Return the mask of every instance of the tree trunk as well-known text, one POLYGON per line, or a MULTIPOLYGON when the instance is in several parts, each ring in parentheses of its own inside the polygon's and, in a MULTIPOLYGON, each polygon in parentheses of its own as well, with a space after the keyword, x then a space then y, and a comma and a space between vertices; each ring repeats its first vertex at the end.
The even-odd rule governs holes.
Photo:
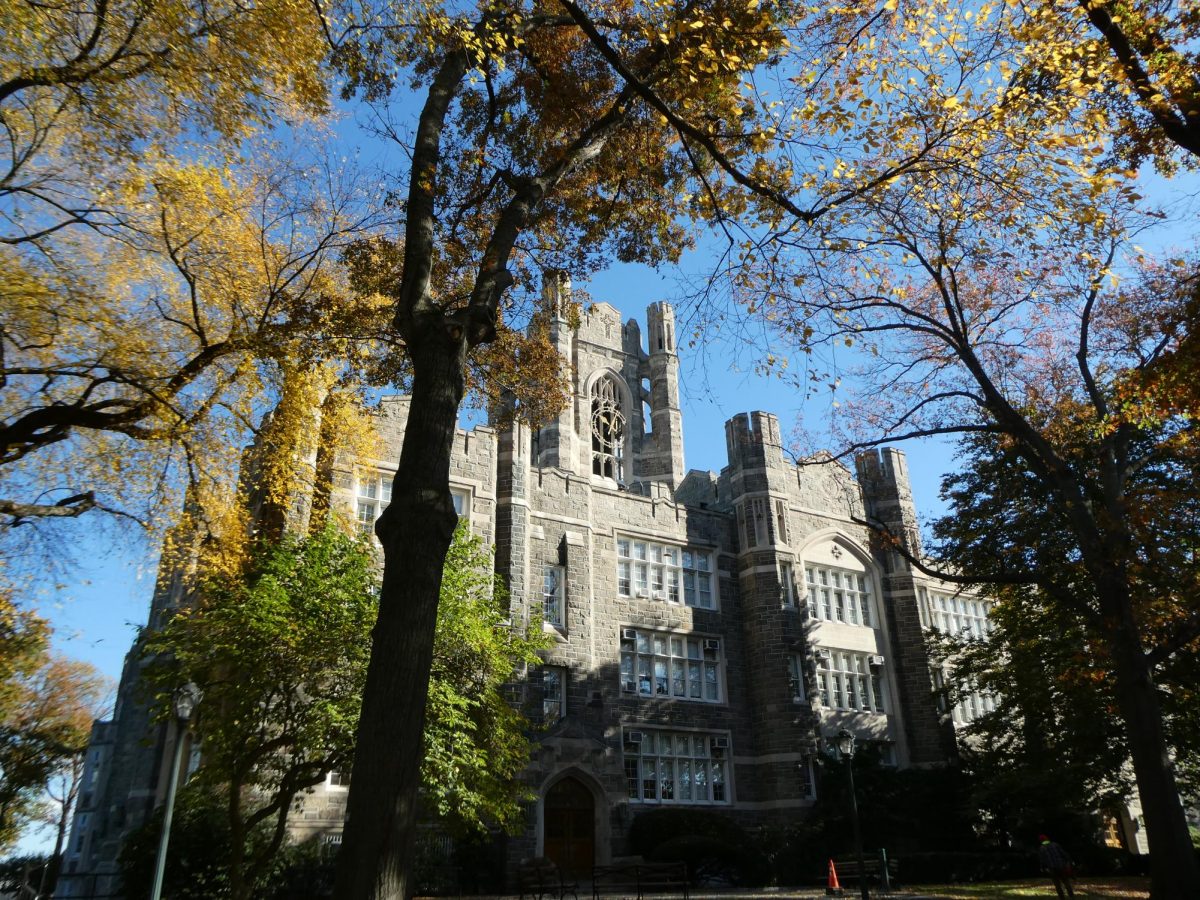
POLYGON ((340 900, 402 900, 413 887, 406 881, 415 840, 423 746, 422 736, 443 565, 457 521, 449 486, 450 457, 464 385, 465 340, 460 332, 449 329, 439 318, 425 325, 417 339, 408 341, 413 373, 411 402, 391 504, 375 526, 385 552, 383 582, 358 731, 336 895, 340 900))
POLYGON ((1153 900, 1193 900, 1200 897, 1200 872, 1180 798, 1164 727, 1160 700, 1131 607, 1128 587, 1121 579, 1115 578, 1101 583, 1101 601, 1109 631, 1119 710, 1127 730, 1127 741, 1143 811, 1150 851, 1153 900))
POLYGON ((241 796, 242 786, 241 779, 233 779, 229 786, 230 794, 228 808, 230 831, 230 854, 229 879, 231 900, 248 900, 249 894, 248 887, 245 882, 245 852, 246 832, 242 814, 241 796))
MULTIPOLYGON (((72 774, 68 776, 71 780, 69 787, 64 779, 63 799, 58 819, 55 824, 56 832, 55 847, 51 858, 44 867, 38 890, 38 897, 47 896, 49 891, 55 887, 62 858, 64 844, 74 804, 82 763, 76 761, 72 774)), ((75 759, 82 760, 82 753, 75 759)))

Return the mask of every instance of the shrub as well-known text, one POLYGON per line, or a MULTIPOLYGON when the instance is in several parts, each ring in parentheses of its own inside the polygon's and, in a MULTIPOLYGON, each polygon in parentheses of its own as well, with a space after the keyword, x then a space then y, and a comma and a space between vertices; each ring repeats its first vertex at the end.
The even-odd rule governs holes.
POLYGON ((635 818, 630 829, 629 838, 632 852, 649 859, 659 845, 678 836, 708 836, 738 847, 752 843, 745 831, 732 819, 720 813, 697 809, 669 809, 665 808, 644 812, 635 818))
POLYGON ((1038 876, 1040 870, 1035 852, 929 851, 898 855, 898 880, 903 884, 978 882, 1038 876))
POLYGON ((690 883, 695 884, 726 884, 734 886, 760 886, 770 881, 771 867, 765 855, 749 844, 733 844, 712 836, 691 834, 674 837, 660 843, 651 854, 650 860, 666 862, 682 862, 686 864, 690 883))
POLYGON ((690 809, 658 809, 643 813, 634 819, 629 835, 631 851, 648 859, 660 861, 679 861, 688 864, 689 878, 695 883, 713 881, 745 886, 762 885, 771 880, 771 868, 769 860, 756 843, 738 823, 726 815, 708 810, 690 809))

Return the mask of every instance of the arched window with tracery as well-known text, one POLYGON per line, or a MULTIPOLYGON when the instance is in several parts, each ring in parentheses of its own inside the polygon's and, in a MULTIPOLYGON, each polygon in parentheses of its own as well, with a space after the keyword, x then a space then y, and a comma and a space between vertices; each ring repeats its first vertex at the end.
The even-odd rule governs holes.
POLYGON ((619 481, 623 479, 624 441, 626 430, 626 418, 622 408, 622 393, 615 378, 609 374, 598 379, 593 385, 591 391, 591 425, 593 474, 619 481))

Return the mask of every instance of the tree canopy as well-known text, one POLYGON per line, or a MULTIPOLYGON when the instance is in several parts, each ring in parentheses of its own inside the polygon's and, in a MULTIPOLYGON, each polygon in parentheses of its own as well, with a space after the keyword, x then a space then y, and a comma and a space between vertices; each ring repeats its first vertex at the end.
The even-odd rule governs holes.
POLYGON ((249 897, 285 839, 287 819, 294 799, 306 789, 324 781, 329 771, 345 767, 351 757, 374 598, 375 579, 370 554, 330 525, 308 537, 285 535, 278 544, 257 547, 245 573, 201 579, 197 604, 180 610, 162 630, 149 634, 142 650, 155 661, 146 676, 156 693, 159 715, 170 719, 172 691, 191 680, 204 694, 197 711, 203 759, 196 778, 226 795, 230 848, 227 870, 232 898, 249 897), (260 822, 269 827, 270 839, 250 841, 260 822))
POLYGON ((319 121, 328 108, 327 38, 319 9, 310 4, 278 0, 252 6, 155 0, 83 0, 49 7, 19 2, 4 4, 5 35, 0 41, 0 117, 6 161, 0 182, 0 526, 77 516, 98 506, 146 520, 182 482, 232 476, 246 427, 278 389, 279 368, 355 358, 370 341, 370 311, 357 304, 330 268, 338 249, 381 211, 367 202, 357 174, 324 158, 319 121), (283 125, 313 135, 279 140, 283 125), (352 320, 356 344, 344 343, 352 320))
MULTIPOLYGON (((951 509, 934 524, 936 558, 953 561, 967 572, 1026 571, 1037 586, 1011 584, 994 587, 999 601, 992 610, 993 632, 983 639, 944 634, 936 641, 939 656, 952 661, 950 701, 963 691, 984 691, 996 697, 997 709, 968 726, 965 752, 978 776, 984 806, 996 812, 996 824, 1031 836, 1052 811, 1099 809, 1127 796, 1133 785, 1127 766, 1125 725, 1118 714, 1113 663, 1101 628, 1096 600, 1062 511, 1011 450, 989 435, 966 440, 959 456, 963 469, 946 477, 943 487, 951 509)), ((1138 542, 1147 563, 1135 571, 1134 590, 1147 653, 1159 662, 1156 673, 1171 751, 1184 789, 1195 795, 1197 770, 1196 655, 1186 650, 1192 639, 1178 628, 1180 617, 1188 617, 1196 570, 1187 547, 1195 545, 1197 522, 1191 465, 1157 449, 1156 458, 1146 458, 1130 478, 1135 520, 1149 537, 1138 542)))
POLYGON ((100 706, 110 689, 109 684, 91 665, 54 655, 49 649, 50 628, 41 617, 17 607, 8 594, 0 591, 0 664, 4 676, 0 684, 0 848, 11 847, 26 827, 39 818, 51 780, 74 765, 87 746, 93 720, 102 712, 100 706))

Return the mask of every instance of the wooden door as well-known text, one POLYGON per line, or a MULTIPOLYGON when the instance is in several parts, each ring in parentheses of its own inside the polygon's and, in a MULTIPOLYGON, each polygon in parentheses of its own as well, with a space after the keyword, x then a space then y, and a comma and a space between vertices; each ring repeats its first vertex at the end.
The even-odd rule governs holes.
POLYGON ((595 803, 591 792, 579 781, 572 777, 567 777, 553 785, 546 794, 544 806, 544 855, 555 862, 564 873, 579 877, 590 877, 595 857, 595 803))

